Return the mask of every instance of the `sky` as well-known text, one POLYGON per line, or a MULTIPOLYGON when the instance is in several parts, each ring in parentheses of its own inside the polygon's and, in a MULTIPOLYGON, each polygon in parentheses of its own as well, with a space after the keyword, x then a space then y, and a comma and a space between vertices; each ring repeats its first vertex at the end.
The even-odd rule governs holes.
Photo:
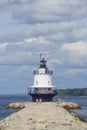
POLYGON ((47 60, 47 65, 50 70, 53 70, 52 82, 56 87, 60 89, 73 88, 87 88, 87 0, 0 0, 0 94, 27 94, 27 88, 33 85, 33 70, 39 66, 39 57, 41 52, 42 56, 47 60))

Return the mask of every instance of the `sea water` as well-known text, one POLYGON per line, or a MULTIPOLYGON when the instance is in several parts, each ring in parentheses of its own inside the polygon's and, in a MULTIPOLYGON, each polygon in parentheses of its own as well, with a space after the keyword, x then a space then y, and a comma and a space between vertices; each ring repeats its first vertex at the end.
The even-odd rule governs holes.
POLYGON ((30 102, 31 101, 31 97, 27 95, 0 95, 0 120, 1 120, 6 117, 10 115, 15 112, 19 111, 19 109, 8 109, 7 107, 9 103, 22 102, 30 102))
MULTIPOLYGON (((1 120, 15 112, 19 111, 19 109, 7 109, 7 107, 9 103, 20 102, 31 102, 31 97, 27 95, 0 95, 0 120, 1 120)), ((76 111, 76 113, 87 121, 87 96, 74 96, 72 97, 66 97, 65 96, 64 101, 68 101, 76 103, 82 108, 78 110, 74 110, 75 113, 76 111)), ((54 101, 58 102, 56 101, 60 100, 56 97, 54 99, 54 101)))
POLYGON ((87 96, 75 96, 71 97, 66 97, 65 99, 66 101, 70 101, 78 104, 81 108, 82 109, 74 110, 73 109, 74 112, 78 114, 78 115, 84 119, 85 119, 86 123, 87 121, 87 96))

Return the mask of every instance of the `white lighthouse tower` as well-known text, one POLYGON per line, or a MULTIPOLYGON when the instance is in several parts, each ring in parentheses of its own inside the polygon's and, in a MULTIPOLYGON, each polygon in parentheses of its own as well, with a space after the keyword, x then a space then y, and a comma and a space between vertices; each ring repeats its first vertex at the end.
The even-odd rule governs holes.
POLYGON ((33 71, 34 75, 34 85, 28 88, 28 94, 32 96, 32 101, 40 100, 43 101, 52 101, 54 96, 58 94, 56 93, 55 89, 56 87, 52 85, 51 77, 53 73, 53 71, 52 71, 47 68, 45 59, 41 57, 41 54, 40 57, 40 65, 38 69, 33 71))

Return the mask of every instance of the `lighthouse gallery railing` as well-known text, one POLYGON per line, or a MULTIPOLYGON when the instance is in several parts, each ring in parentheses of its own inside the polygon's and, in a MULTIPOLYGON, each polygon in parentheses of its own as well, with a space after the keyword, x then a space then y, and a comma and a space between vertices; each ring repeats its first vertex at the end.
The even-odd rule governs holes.
POLYGON ((46 88, 48 89, 44 88, 46 89, 38 88, 40 89, 32 88, 28 88, 28 94, 56 94, 57 92, 57 91, 53 89, 50 89, 46 88))

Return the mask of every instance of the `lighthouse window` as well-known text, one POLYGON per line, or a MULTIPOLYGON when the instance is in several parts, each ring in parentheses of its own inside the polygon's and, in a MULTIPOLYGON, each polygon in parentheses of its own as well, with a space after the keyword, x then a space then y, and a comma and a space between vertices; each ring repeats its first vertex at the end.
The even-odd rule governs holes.
POLYGON ((38 81, 36 81, 36 85, 38 85, 38 81))

